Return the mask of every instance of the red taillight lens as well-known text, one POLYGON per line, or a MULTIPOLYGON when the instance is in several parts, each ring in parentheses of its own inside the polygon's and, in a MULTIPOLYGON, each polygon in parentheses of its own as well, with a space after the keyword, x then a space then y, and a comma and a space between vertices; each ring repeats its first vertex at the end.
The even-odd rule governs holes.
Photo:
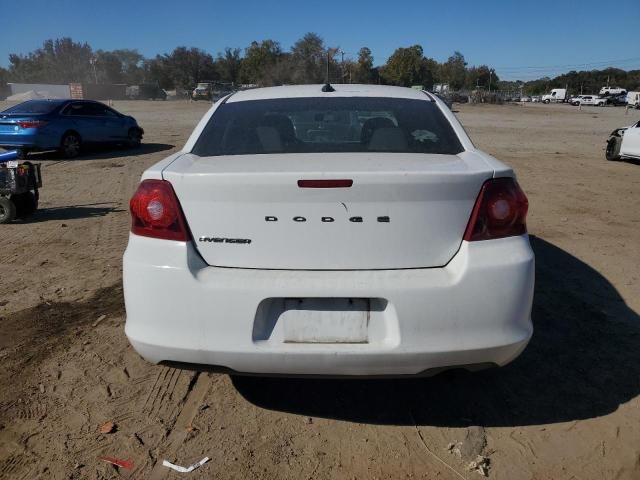
POLYGON ((484 183, 478 196, 464 235, 464 240, 471 241, 486 240, 526 234, 526 217, 528 210, 528 200, 516 181, 512 178, 495 178, 484 183))
POLYGON ((160 180, 143 180, 129 203, 132 217, 132 223, 131 232, 137 235, 161 239, 181 241, 188 241, 190 238, 179 202, 171 185, 168 181, 160 180))
POLYGON ((16 122, 20 128, 24 129, 39 128, 43 126, 47 123, 46 121, 34 120, 24 120, 16 122))

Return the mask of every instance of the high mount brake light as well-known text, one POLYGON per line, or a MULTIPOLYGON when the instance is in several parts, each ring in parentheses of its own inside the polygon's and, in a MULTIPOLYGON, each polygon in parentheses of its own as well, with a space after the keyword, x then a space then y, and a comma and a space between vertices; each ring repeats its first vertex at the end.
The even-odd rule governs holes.
POLYGON ((350 188, 353 184, 353 179, 313 179, 309 180, 301 179, 297 181, 298 187, 303 188, 350 188))
POLYGON ((488 240, 526 234, 526 217, 528 210, 528 199, 514 178, 506 177, 488 180, 483 185, 477 198, 463 238, 468 241, 488 240))
POLYGON ((46 121, 38 120, 22 120, 17 122, 18 126, 23 129, 25 129, 38 128, 44 126, 47 122, 46 121))
POLYGON ((190 235, 187 229, 183 213, 175 193, 170 183, 164 180, 150 180, 142 181, 130 202, 130 209, 132 217, 131 232, 137 235, 160 239, 180 241, 190 241, 190 235))

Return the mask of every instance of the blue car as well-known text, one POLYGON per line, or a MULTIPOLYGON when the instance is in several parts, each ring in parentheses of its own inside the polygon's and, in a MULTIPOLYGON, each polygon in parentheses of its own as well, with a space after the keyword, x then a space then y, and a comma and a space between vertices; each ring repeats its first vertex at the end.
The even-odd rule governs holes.
POLYGON ((133 117, 124 115, 98 101, 82 100, 31 100, 19 104, 0 112, 0 147, 18 150, 23 157, 28 152, 58 150, 66 159, 75 157, 80 153, 81 147, 92 144, 123 144, 132 148, 139 147, 144 132, 133 117))

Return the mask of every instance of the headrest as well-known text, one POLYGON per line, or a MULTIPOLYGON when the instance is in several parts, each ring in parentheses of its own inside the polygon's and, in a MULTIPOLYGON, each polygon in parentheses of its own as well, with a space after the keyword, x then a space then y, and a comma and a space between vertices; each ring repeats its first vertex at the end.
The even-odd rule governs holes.
POLYGON ((383 117, 376 117, 366 120, 364 123, 361 130, 361 143, 365 144, 369 143, 372 137, 374 131, 379 128, 388 128, 395 127, 395 125, 391 119, 383 117))
POLYGON ((408 145, 404 132, 399 127, 384 127, 382 128, 377 128, 374 132, 372 137, 368 145, 368 150, 373 151, 405 152, 406 152, 408 145))

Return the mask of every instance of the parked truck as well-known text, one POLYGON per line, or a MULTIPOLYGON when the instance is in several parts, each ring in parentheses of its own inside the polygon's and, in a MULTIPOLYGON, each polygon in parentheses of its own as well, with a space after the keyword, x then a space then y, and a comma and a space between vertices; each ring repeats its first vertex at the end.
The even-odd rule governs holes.
POLYGON ((627 93, 627 105, 631 108, 633 108, 640 109, 640 91, 631 91, 627 93))
POLYGON ((227 95, 236 89, 232 83, 203 81, 205 82, 199 82, 193 91, 191 97, 194 100, 204 100, 215 101, 227 95))
POLYGON ((213 82, 199 82, 195 88, 192 92, 191 98, 194 100, 211 100, 212 96, 213 82))
POLYGON ((568 97, 567 96, 567 90, 563 88, 558 88, 550 90, 551 92, 542 96, 542 102, 547 104, 552 103, 561 103, 567 101, 568 97))
POLYGON ((167 93, 160 87, 158 83, 144 83, 137 85, 133 85, 126 87, 126 97, 132 100, 167 100, 167 93))

